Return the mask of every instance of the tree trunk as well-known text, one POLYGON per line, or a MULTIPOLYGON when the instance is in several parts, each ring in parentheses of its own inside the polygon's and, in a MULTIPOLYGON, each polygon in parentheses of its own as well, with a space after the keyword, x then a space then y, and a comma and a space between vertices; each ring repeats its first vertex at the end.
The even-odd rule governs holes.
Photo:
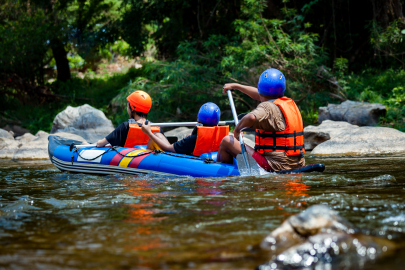
POLYGON ((54 41, 53 39, 51 46, 54 58, 56 62, 57 70, 57 80, 65 82, 71 79, 71 76, 69 62, 67 58, 67 53, 64 47, 64 45, 59 39, 55 39, 54 41))
POLYGON ((400 1, 401 0, 372 0, 373 5, 374 19, 377 22, 384 28, 386 28, 391 22, 395 20, 400 19, 405 23, 405 19, 402 10, 402 5, 400 1))

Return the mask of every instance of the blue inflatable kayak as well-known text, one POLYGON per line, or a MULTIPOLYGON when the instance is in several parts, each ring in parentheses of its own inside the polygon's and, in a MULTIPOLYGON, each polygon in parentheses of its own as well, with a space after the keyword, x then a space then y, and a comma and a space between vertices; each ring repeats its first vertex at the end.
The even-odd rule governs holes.
MULTIPOLYGON (((73 144, 80 144, 81 142, 62 138, 58 136, 49 136, 48 150, 51 162, 62 171, 95 174, 149 174, 149 173, 168 176, 216 177, 220 177, 232 175, 240 175, 236 161, 232 164, 228 164, 216 162, 216 153, 209 153, 196 157, 174 153, 170 153, 159 151, 152 151, 145 149, 141 149, 145 146, 139 146, 135 148, 115 147, 105 147, 101 148, 91 147, 78 149, 70 146, 73 144)), ((282 171, 277 173, 295 173, 319 171, 323 171, 325 167, 322 163, 308 165, 298 170, 282 171)))

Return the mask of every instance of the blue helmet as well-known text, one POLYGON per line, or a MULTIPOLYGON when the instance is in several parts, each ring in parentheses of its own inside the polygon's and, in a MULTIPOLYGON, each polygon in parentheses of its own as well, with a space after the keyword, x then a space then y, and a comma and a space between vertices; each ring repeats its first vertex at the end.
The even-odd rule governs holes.
POLYGON ((216 126, 220 120, 220 116, 221 112, 219 107, 214 103, 210 102, 209 102, 202 105, 198 113, 197 121, 205 125, 212 126, 216 126))
POLYGON ((265 70, 261 75, 259 79, 258 86, 258 90, 259 94, 274 97, 282 97, 284 94, 286 86, 285 78, 283 74, 283 73, 276 69, 272 68, 265 70))

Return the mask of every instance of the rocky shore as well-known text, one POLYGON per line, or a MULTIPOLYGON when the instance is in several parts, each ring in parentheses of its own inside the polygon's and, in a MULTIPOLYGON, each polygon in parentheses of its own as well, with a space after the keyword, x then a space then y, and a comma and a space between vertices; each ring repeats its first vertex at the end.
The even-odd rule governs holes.
MULTIPOLYGON (((369 156, 405 154, 405 133, 395 129, 384 127, 378 127, 372 126, 378 122, 378 116, 385 114, 385 107, 381 105, 346 101, 339 105, 331 104, 327 107, 321 107, 319 115, 320 126, 308 126, 304 128, 305 148, 312 156, 321 157, 369 156), (327 119, 343 119, 347 121, 336 121, 327 119), (358 125, 352 124, 348 122, 358 123, 358 125)), ((109 134, 114 128, 111 121, 107 119, 103 112, 86 104, 78 107, 69 106, 55 117, 50 133, 40 131, 34 135, 28 132, 18 137, 8 126, 9 131, 0 128, 0 158, 17 160, 36 159, 48 159, 47 147, 49 134, 85 142, 93 143, 109 134)), ((180 127, 164 133, 169 137, 180 140, 192 132, 192 128, 180 127)), ((255 133, 244 133, 244 140, 247 145, 254 147, 255 133)), ((27 131, 21 128, 12 127, 20 133, 27 131)))

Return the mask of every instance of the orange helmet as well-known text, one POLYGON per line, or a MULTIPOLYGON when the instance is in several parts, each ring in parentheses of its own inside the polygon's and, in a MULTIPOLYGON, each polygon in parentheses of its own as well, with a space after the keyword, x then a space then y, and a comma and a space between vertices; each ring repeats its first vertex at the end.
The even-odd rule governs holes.
POLYGON ((151 98, 146 92, 138 90, 130 94, 127 98, 128 101, 132 110, 138 111, 140 112, 147 113, 149 112, 152 105, 152 100, 151 98))

